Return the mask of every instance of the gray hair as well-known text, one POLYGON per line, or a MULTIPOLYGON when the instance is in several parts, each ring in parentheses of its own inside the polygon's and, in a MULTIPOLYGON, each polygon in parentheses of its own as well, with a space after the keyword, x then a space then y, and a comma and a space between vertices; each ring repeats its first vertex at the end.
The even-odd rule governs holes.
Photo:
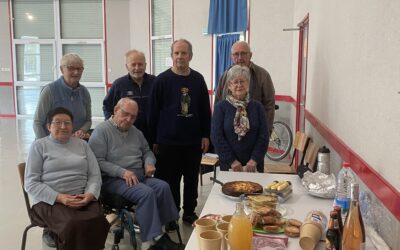
POLYGON ((251 49, 249 45, 246 41, 238 41, 234 43, 231 48, 231 52, 232 52, 232 48, 237 45, 244 45, 245 47, 248 51, 248 52, 252 53, 251 49))
POLYGON ((180 39, 176 40, 172 43, 171 48, 171 58, 173 54, 173 49, 174 45, 178 42, 183 42, 187 44, 188 45, 189 53, 190 56, 193 56, 192 44, 187 40, 185 39, 180 39))
POLYGON ((84 64, 84 63, 81 57, 76 53, 69 53, 62 56, 60 64, 62 66, 67 66, 73 64, 79 64, 83 66, 84 64))
POLYGON ((123 97, 125 98, 122 98, 117 102, 116 107, 120 108, 125 105, 128 104, 130 104, 138 106, 137 102, 134 100, 128 97, 123 97))
POLYGON ((125 61, 127 61, 127 60, 130 56, 134 54, 138 54, 142 56, 144 59, 145 64, 146 62, 146 58, 143 52, 139 51, 135 49, 134 49, 127 51, 125 54, 125 61))
POLYGON ((250 82, 250 71, 248 67, 247 66, 235 65, 228 70, 227 75, 227 81, 229 82, 234 79, 240 76, 244 77, 246 80, 250 82))

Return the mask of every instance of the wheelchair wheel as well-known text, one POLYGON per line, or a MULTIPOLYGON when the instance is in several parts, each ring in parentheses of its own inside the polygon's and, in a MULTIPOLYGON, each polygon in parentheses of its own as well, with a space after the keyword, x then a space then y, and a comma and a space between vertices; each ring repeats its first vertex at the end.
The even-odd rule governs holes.
POLYGON ((137 248, 137 243, 135 231, 134 225, 133 218, 129 211, 125 209, 123 209, 122 212, 122 221, 120 222, 124 223, 125 228, 127 229, 130 237, 130 242, 134 250, 138 249, 137 248))
POLYGON ((291 130, 289 126, 285 123, 280 121, 275 121, 273 124, 273 129, 271 133, 269 141, 269 145, 266 154, 267 158, 274 161, 279 161, 285 158, 289 153, 291 149, 293 143, 293 139, 291 130))

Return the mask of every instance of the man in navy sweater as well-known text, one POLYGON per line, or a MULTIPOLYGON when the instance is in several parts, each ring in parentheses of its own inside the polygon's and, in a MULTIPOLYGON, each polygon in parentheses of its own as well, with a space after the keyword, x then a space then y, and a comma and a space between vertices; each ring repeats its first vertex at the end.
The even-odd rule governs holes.
POLYGON ((171 47, 171 55, 173 62, 173 67, 161 73, 155 80, 153 90, 150 98, 151 104, 149 124, 154 142, 153 150, 157 156, 157 168, 155 176, 169 182, 176 206, 180 211, 180 184, 182 175, 184 179, 183 206, 183 213, 182 220, 191 224, 198 218, 195 212, 197 201, 198 172, 203 152, 207 152, 209 144, 211 114, 209 98, 207 86, 203 77, 200 73, 190 68, 189 65, 193 55, 191 43, 185 39, 175 40, 171 47))
POLYGON ((144 53, 136 50, 130 50, 125 54, 126 64, 125 64, 128 74, 116 79, 103 101, 103 109, 105 120, 109 119, 113 113, 114 108, 121 98, 128 97, 136 101, 139 106, 139 114, 134 124, 136 128, 142 131, 150 146, 152 144, 149 135, 147 120, 148 120, 148 113, 149 96, 151 92, 155 76, 146 73, 146 61, 144 53))

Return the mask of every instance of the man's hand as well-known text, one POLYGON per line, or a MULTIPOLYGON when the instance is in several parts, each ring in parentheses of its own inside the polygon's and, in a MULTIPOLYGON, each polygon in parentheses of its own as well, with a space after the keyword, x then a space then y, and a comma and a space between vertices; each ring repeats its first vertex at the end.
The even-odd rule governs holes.
POLYGON ((209 138, 202 138, 201 141, 201 148, 203 152, 203 153, 207 153, 209 148, 209 143, 210 145, 209 140, 209 138))
POLYGON ((145 166, 145 176, 148 177, 153 177, 154 174, 156 170, 155 166, 153 164, 149 164, 145 166))
POLYGON ((125 170, 123 174, 123 179, 125 179, 127 186, 129 186, 130 187, 139 183, 139 179, 138 181, 137 177, 134 172, 128 171, 130 170, 125 170))
POLYGON ((76 195, 72 195, 59 193, 56 198, 56 202, 61 203, 68 207, 75 208, 77 209, 85 206, 89 203, 94 200, 94 195, 91 193, 87 193, 76 195))
POLYGON ((242 166, 240 162, 236 160, 231 164, 231 169, 235 172, 242 172, 242 166))
POLYGON ((256 170, 257 162, 251 159, 247 162, 246 166, 247 168, 247 172, 256 172, 256 170))

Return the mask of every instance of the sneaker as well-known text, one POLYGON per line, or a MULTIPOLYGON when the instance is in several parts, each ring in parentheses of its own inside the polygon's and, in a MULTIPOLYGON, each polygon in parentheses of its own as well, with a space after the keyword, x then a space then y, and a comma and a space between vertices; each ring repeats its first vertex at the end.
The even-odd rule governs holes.
POLYGON ((176 221, 173 221, 169 222, 169 223, 165 225, 165 231, 169 233, 170 232, 172 232, 179 228, 179 226, 176 221))
POLYGON ((49 247, 52 248, 56 248, 56 243, 52 233, 48 228, 44 228, 43 230, 42 239, 45 244, 49 247))
POLYGON ((151 250, 179 250, 184 249, 184 245, 181 245, 171 240, 171 239, 168 234, 165 233, 160 239, 156 241, 156 242, 153 246, 148 249, 151 250))
POLYGON ((183 221, 187 223, 192 224, 199 218, 194 212, 193 214, 186 215, 188 214, 183 214, 182 219, 183 221))

